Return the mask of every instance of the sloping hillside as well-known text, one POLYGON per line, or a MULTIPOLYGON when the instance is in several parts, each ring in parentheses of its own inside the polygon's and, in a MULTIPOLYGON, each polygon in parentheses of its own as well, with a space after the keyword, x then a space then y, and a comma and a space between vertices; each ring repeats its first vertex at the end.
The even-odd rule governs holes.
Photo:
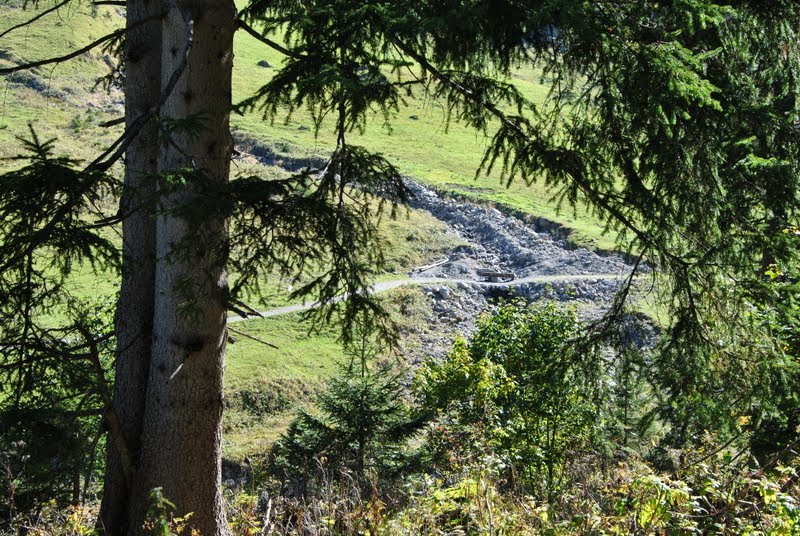
MULTIPOLYGON (((501 204, 558 222, 577 231, 573 239, 610 249, 612 242, 601 235, 602 226, 588 215, 569 211, 559 214, 551 200, 552 194, 539 184, 528 186, 521 179, 507 188, 495 177, 475 177, 475 173, 486 146, 486 137, 456 124, 447 125, 444 105, 419 92, 407 99, 407 107, 402 108, 387 127, 382 117, 376 117, 363 135, 353 134, 354 142, 384 153, 405 173, 425 183, 475 199, 501 204)), ((102 87, 95 87, 97 80, 110 72, 114 64, 114 58, 100 47, 62 64, 45 66, 32 71, 14 74, 4 79, 4 97, 0 113, 0 156, 16 154, 15 136, 26 135, 29 120, 44 134, 59 136, 62 150, 87 159, 120 132, 118 128, 101 128, 100 124, 120 117, 122 110, 121 92, 115 87, 107 95, 102 87)), ((6 65, 61 55, 84 45, 123 24, 122 11, 116 8, 73 3, 43 17, 33 25, 15 30, 0 38, 0 64, 6 65)), ((232 117, 233 128, 279 152, 305 157, 326 156, 334 140, 325 123, 317 134, 309 114, 301 110, 288 118, 279 118, 275 122, 265 121, 259 112, 232 117)), ((248 96, 271 78, 283 60, 281 54, 240 31, 236 38, 236 55, 233 81, 235 103, 248 96)), ((48 6, 44 3, 22 10, 23 0, 5 0, 0 4, 1 32, 34 16, 48 6)), ((520 66, 512 81, 535 101, 547 98, 536 68, 520 66)))
MULTIPOLYGON (((448 125, 442 104, 423 94, 413 95, 388 126, 378 117, 363 134, 353 134, 355 142, 384 153, 406 174, 442 192, 451 192, 463 198, 508 207, 577 231, 570 238, 576 241, 610 249, 612 242, 601 234, 602 225, 581 212, 559 214, 543 186, 517 182, 507 188, 494 177, 474 177, 487 143, 484 136, 456 124, 448 125)), ((333 332, 307 336, 308 327, 295 316, 251 323, 240 328, 256 339, 241 336, 229 349, 228 386, 229 411, 226 416, 226 452, 233 457, 260 449, 280 430, 292 408, 332 372, 341 352, 333 332), (278 346, 276 351, 255 340, 262 339, 278 346)), ((99 47, 65 63, 48 65, 2 78, 4 96, 0 105, 0 157, 14 156, 21 150, 17 137, 29 136, 29 123, 43 137, 56 137, 58 151, 80 159, 91 159, 121 133, 121 126, 106 124, 123 117, 123 96, 118 79, 106 79, 116 66, 112 51, 99 47)), ((317 134, 309 114, 301 110, 285 120, 267 121, 258 112, 231 118, 240 157, 234 162, 233 173, 260 173, 268 177, 286 174, 286 169, 325 159, 334 142, 324 123, 317 134)), ((66 54, 124 25, 122 9, 72 2, 29 25, 0 36, 0 65, 7 66, 66 54)), ((412 268, 438 261, 466 242, 451 229, 425 211, 412 210, 382 224, 389 255, 384 279, 405 277, 412 268)), ((403 313, 396 313, 407 334, 417 331, 422 335, 409 338, 405 348, 417 347, 417 354, 432 350, 424 328, 435 325, 439 353, 460 325, 445 326, 428 293, 419 288, 399 290, 389 297, 390 303, 404 303, 403 313)), ((241 31, 237 36, 234 78, 234 102, 245 98, 271 78, 283 60, 280 54, 241 31)), ((23 7, 25 0, 1 0, 0 9, 0 34, 43 12, 51 4, 23 7)), ((73 282, 78 295, 90 296, 114 294, 115 275, 85 270, 73 282)), ((264 308, 285 305, 291 282, 271 277, 266 294, 252 304, 264 308)), ((534 100, 547 98, 536 69, 520 67, 513 81, 534 100)), ((108 200, 108 211, 114 211, 114 200, 108 200)))

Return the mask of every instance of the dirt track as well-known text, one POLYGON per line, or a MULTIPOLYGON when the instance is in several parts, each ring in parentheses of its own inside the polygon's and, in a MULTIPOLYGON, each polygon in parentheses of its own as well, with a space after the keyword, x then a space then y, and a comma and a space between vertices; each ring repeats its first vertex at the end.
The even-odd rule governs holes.
MULTIPOLYGON (((581 275, 534 275, 507 282, 501 282, 469 281, 470 285, 489 288, 511 288, 533 283, 537 284, 570 283, 582 281, 597 281, 601 280, 614 281, 621 280, 624 276, 620 274, 585 274, 581 275)), ((406 285, 432 285, 454 283, 465 283, 464 279, 433 277, 418 277, 377 283, 370 288, 370 293, 380 293, 406 285)), ((293 313, 308 310, 318 306, 320 302, 309 302, 311 303, 300 304, 259 311, 258 316, 254 315, 245 318, 238 316, 230 316, 227 322, 232 323, 293 313)), ((345 298, 347 295, 337 298, 337 301, 345 298)))

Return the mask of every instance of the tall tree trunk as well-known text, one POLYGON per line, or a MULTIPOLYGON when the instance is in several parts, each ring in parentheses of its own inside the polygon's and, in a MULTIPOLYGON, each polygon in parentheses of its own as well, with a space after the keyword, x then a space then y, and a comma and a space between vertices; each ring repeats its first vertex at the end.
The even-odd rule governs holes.
MULTIPOLYGON (((122 427, 128 449, 132 454, 138 452, 152 342, 151 338, 154 304, 155 258, 155 221, 152 210, 147 207, 155 191, 154 176, 157 172, 159 146, 156 120, 150 120, 126 151, 124 188, 119 211, 126 216, 123 222, 123 272, 116 318, 117 351, 115 377, 114 408, 122 427)), ((156 103, 161 87, 161 21, 155 20, 127 33, 125 45, 125 64, 126 128, 156 103)), ((100 517, 101 530, 115 536, 124 534, 127 526, 126 511, 130 488, 123 466, 123 461, 113 437, 108 439, 107 463, 100 517)), ((162 8, 160 0, 127 0, 127 26, 159 13, 162 8)))
POLYGON ((165 497, 174 503, 178 517, 191 512, 190 525, 204 536, 227 534, 221 484, 221 420, 223 404, 223 376, 226 333, 226 307, 227 281, 224 266, 227 256, 227 225, 223 217, 207 215, 199 219, 182 216, 175 211, 203 199, 203 189, 223 185, 228 181, 232 145, 229 128, 233 34, 235 30, 235 6, 231 0, 186 0, 171 3, 162 27, 162 85, 166 85, 185 61, 185 70, 161 111, 163 125, 174 125, 161 149, 158 172, 164 177, 179 177, 184 180, 161 180, 160 214, 156 218, 156 284, 152 355, 147 388, 141 448, 132 503, 131 531, 139 534, 147 506, 147 495, 152 488, 161 487, 165 497), (184 53, 188 41, 191 45, 187 59, 184 53))

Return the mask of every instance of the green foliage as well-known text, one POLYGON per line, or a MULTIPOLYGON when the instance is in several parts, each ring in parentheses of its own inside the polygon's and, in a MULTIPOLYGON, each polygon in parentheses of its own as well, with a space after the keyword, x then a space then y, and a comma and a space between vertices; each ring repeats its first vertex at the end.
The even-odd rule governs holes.
MULTIPOLYGON (((603 490, 603 500, 608 506, 601 511, 602 515, 588 516, 583 527, 594 526, 608 534, 652 533, 687 534, 695 533, 748 534, 796 534, 800 526, 800 509, 797 502, 796 468, 777 467, 770 471, 747 469, 737 465, 729 465, 730 460, 720 465, 700 464, 688 467, 679 478, 656 474, 644 467, 621 467, 617 469, 618 479, 616 484, 603 490)), ((581 533, 577 529, 565 533, 581 533)))
MULTIPOLYGON (((336 115, 337 145, 345 145, 344 133, 364 129, 371 106, 389 118, 404 96, 419 90, 445 101, 449 117, 493 136, 480 170, 498 170, 506 180, 544 181, 559 202, 571 208, 586 204, 619 238, 619 245, 642 256, 664 274, 663 288, 672 321, 657 365, 664 376, 656 380, 668 393, 662 414, 675 424, 670 439, 678 444, 699 440, 697 430, 719 418, 732 434, 722 403, 713 401, 720 385, 738 385, 755 376, 745 362, 768 363, 777 357, 773 351, 755 352, 744 343, 754 332, 748 309, 779 310, 785 305, 772 294, 753 292, 768 264, 784 264, 793 257, 780 232, 798 217, 800 145, 797 133, 800 56, 796 50, 798 6, 792 1, 719 3, 703 0, 600 3, 567 1, 381 2, 355 6, 341 0, 315 0, 311 2, 253 2, 244 13, 267 31, 287 31, 287 62, 245 107, 260 106, 271 119, 282 111, 275 103, 309 108, 316 119, 336 115), (514 67, 528 60, 540 69, 550 88, 550 99, 535 103, 506 80, 514 67), (701 417, 687 429, 684 425, 695 414, 701 417), (726 341, 727 351, 720 352, 718 340, 726 341)), ((772 331, 763 347, 776 348, 772 331)))
POLYGON ((170 528, 169 512, 175 508, 174 504, 164 497, 161 488, 155 488, 150 491, 148 510, 146 516, 147 521, 150 523, 150 530, 157 536, 172 536, 173 534, 170 528))
POLYGON ((0 437, 0 466, 3 474, 0 511, 5 519, 14 514, 24 515, 35 510, 48 501, 62 506, 91 500, 95 496, 98 476, 102 474, 104 437, 105 433, 101 420, 106 406, 115 346, 110 336, 114 303, 112 299, 100 299, 94 302, 74 303, 69 306, 73 324, 69 329, 53 329, 43 333, 35 343, 28 341, 25 350, 26 362, 7 365, 1 369, 11 380, 0 394, 0 426, 5 431, 0 437))
MULTIPOLYGON (((316 329, 333 324, 340 326, 341 339, 346 344, 351 344, 354 331, 360 324, 376 331, 384 342, 397 342, 393 324, 377 300, 366 290, 385 267, 385 248, 379 236, 380 225, 387 211, 394 218, 398 205, 406 202, 408 194, 396 168, 383 157, 356 146, 343 144, 331 156, 322 170, 308 167, 286 178, 275 179, 256 175, 240 176, 222 186, 196 170, 182 170, 163 177, 170 189, 187 188, 192 195, 190 200, 172 211, 192 225, 198 225, 210 218, 223 218, 230 222, 226 262, 231 274, 229 298, 234 304, 246 297, 262 295, 264 278, 271 273, 300 284, 289 295, 290 300, 312 299, 320 305, 304 313, 305 317, 312 320, 316 329)), ((200 237, 193 234, 174 248, 173 255, 186 255, 200 237)), ((207 248, 218 248, 217 244, 208 244, 207 248)))
POLYGON ((530 520, 513 495, 503 493, 498 484, 500 476, 496 467, 489 464, 481 467, 471 467, 456 478, 440 479, 426 477, 420 482, 411 482, 409 495, 413 498, 399 512, 389 517, 384 529, 380 534, 410 534, 431 535, 444 533, 473 535, 484 534, 498 534, 519 535, 535 533, 530 520))
MULTIPOLYGON (((755 329, 771 333, 774 337, 774 354, 771 359, 765 359, 758 363, 753 379, 751 410, 747 414, 751 420, 751 451, 758 459, 762 460, 780 451, 795 441, 800 429, 800 301, 800 282, 796 275, 798 263, 796 258, 793 263, 782 266, 771 265, 766 274, 767 278, 756 291, 770 294, 781 306, 777 308, 762 307, 754 316, 755 329)), ((782 234, 788 247, 796 249, 800 242, 800 235, 797 228, 792 227, 784 230, 782 234)))
POLYGON ((243 492, 229 497, 226 513, 233 536, 258 536, 265 534, 266 528, 259 515, 259 497, 243 492))
POLYGON ((13 294, 23 295, 32 294, 14 285, 37 285, 36 289, 41 294, 45 282, 49 283, 47 292, 41 296, 32 293, 33 302, 38 303, 59 290, 65 276, 69 274, 76 262, 84 261, 112 268, 119 265, 119 258, 115 247, 100 235, 94 227, 84 220, 87 213, 103 217, 97 210, 97 205, 104 197, 117 194, 117 180, 88 168, 84 170, 78 168, 79 161, 54 155, 54 140, 41 141, 31 126, 30 140, 20 140, 24 145, 25 153, 12 158, 23 165, 17 169, 8 171, 0 177, 2 192, 0 199, 0 250, 3 259, 0 291, 6 300, 13 294))
POLYGON ((670 427, 664 441, 672 447, 702 442, 708 433, 714 434, 721 443, 741 435, 750 438, 753 455, 762 460, 795 440, 800 419, 800 407, 797 392, 800 373, 798 366, 798 283, 795 276, 797 264, 797 236, 790 227, 779 234, 782 249, 787 251, 784 262, 765 267, 764 278, 737 289, 729 288, 727 292, 732 303, 716 305, 707 318, 718 338, 711 344, 691 344, 690 328, 677 323, 670 337, 663 342, 652 363, 647 365, 648 374, 658 405, 654 412, 670 427))
POLYGON ((346 483, 352 478, 358 488, 366 493, 380 481, 390 480, 406 469, 409 461, 407 441, 421 427, 421 421, 413 415, 403 399, 402 373, 396 371, 387 363, 375 363, 379 354, 366 335, 361 335, 358 348, 348 351, 349 361, 341 365, 339 374, 327 382, 327 388, 317 396, 315 412, 303 412, 291 423, 287 432, 275 445, 276 465, 286 478, 293 482, 293 492, 304 496, 317 493, 329 481, 346 483))
MULTIPOLYGON (((351 144, 350 134, 364 131, 376 108, 386 124, 415 88, 443 99, 451 118, 487 133, 496 128, 481 169, 499 169, 505 179, 543 180, 560 201, 573 208, 586 202, 619 238, 620 245, 641 254, 666 275, 666 292, 672 319, 667 338, 653 362, 623 365, 616 380, 645 366, 659 399, 654 415, 669 426, 667 440, 675 446, 700 443, 709 431, 720 441, 753 429, 751 448, 762 459, 797 434, 797 328, 796 245, 782 233, 798 217, 798 97, 797 3, 789 0, 739 1, 723 5, 707 0, 622 2, 526 1, 367 2, 315 1, 254 1, 243 14, 269 31, 286 31, 289 58, 273 79, 238 109, 260 109, 271 119, 285 111, 310 110, 317 133, 333 117, 336 147, 324 170, 308 170, 285 182, 251 178, 234 182, 225 192, 205 192, 193 215, 202 218, 214 211, 233 218, 241 281, 234 283, 234 295, 268 268, 303 272, 307 258, 330 269, 298 292, 325 301, 324 321, 343 309, 345 342, 352 342, 352 325, 386 320, 376 302, 362 292, 383 261, 364 192, 387 193, 391 201, 403 201, 399 171, 382 156, 351 144), (551 87, 550 100, 536 104, 506 80, 514 65, 532 58, 551 87), (347 291, 352 299, 338 304, 332 297, 347 291)), ((470 345, 461 342, 446 363, 429 369, 429 403, 444 414, 443 430, 485 440, 489 451, 502 452, 515 478, 528 484, 540 474, 548 490, 556 489, 567 458, 592 441, 601 385, 593 356, 557 351, 571 333, 569 321, 543 321, 533 336, 510 313, 470 345)), ((97 339, 79 323, 60 331, 43 326, 36 315, 62 300, 63 281, 78 260, 116 263, 116 253, 84 218, 112 182, 98 173, 78 172, 74 161, 52 158, 52 145, 33 138, 29 165, 4 175, 0 212, 0 302, 3 385, 13 385, 16 403, 39 381, 49 380, 47 359, 91 348, 97 339), (82 341, 65 350, 64 341, 82 341)), ((656 477, 630 487, 637 500, 628 530, 689 530, 697 513, 686 499, 688 486, 656 477)), ((372 426, 362 411, 360 420, 324 423, 311 417, 297 434, 319 444, 335 426, 372 426)), ((342 387, 328 408, 337 413, 361 400, 342 387)), ((778 494, 764 491, 761 506, 778 494)))
POLYGON ((8 532, 0 527, 0 533, 4 536, 17 536, 23 529, 29 536, 98 536, 96 525, 96 520, 99 507, 98 503, 72 505, 65 507, 54 501, 48 501, 39 505, 36 518, 31 519, 19 518, 12 520, 10 525, 15 528, 8 532))
POLYGON ((566 465, 592 445, 593 437, 599 430, 597 399, 601 387, 595 365, 597 358, 592 352, 578 353, 567 344, 577 334, 578 324, 573 313, 559 309, 553 304, 526 306, 521 303, 506 303, 492 314, 482 316, 472 342, 457 341, 454 348, 442 363, 428 362, 417 378, 417 390, 424 406, 439 414, 431 439, 440 459, 445 455, 473 461, 478 457, 496 454, 508 469, 508 477, 513 483, 539 496, 551 497, 564 485, 566 465))
POLYGON ((557 504, 544 504, 531 497, 510 493, 492 468, 472 468, 446 481, 429 479, 416 487, 409 504, 388 519, 385 534, 410 533, 428 535, 447 533, 468 534, 561 535, 700 534, 784 535, 797 534, 800 526, 800 507, 798 503, 797 466, 783 466, 754 470, 732 462, 730 454, 705 459, 707 463, 689 465, 677 475, 662 474, 634 459, 622 462, 601 473, 596 467, 589 471, 579 487, 561 496, 557 504))
POLYGON ((115 350, 110 335, 112 303, 108 300, 80 302, 71 297, 67 283, 72 273, 83 263, 111 270, 119 266, 119 254, 113 243, 88 221, 91 214, 102 216, 96 206, 107 196, 117 193, 117 180, 89 167, 79 170, 77 160, 54 156, 53 140, 42 141, 31 127, 31 140, 23 140, 28 154, 14 158, 21 166, 0 175, 0 372, 0 418, 5 432, 0 439, 0 450, 8 479, 3 490, 5 508, 27 511, 45 498, 78 502, 93 490, 89 487, 97 469, 96 454, 101 438, 100 419, 109 397, 107 372, 115 350), (68 319, 63 325, 53 326, 46 315, 57 311, 68 319))
MULTIPOLYGON (((494 466, 470 467, 460 474, 446 479, 429 477, 408 480, 405 487, 409 500, 397 509, 389 510, 379 501, 348 502, 334 494, 302 504, 281 496, 270 497, 266 510, 257 508, 258 497, 245 493, 229 498, 229 528, 235 536, 254 536, 263 532, 288 536, 302 532, 312 535, 343 534, 367 534, 391 536, 401 534, 439 535, 443 534, 554 535, 584 535, 677 534, 795 535, 800 527, 797 460, 787 459, 788 464, 772 464, 762 469, 752 469, 732 462, 730 454, 722 454, 688 466, 676 475, 658 473, 634 458, 618 464, 601 474, 596 470, 583 482, 580 492, 565 494, 556 506, 510 492, 494 466)), ((30 536, 89 536, 94 534, 94 506, 74 506, 64 508, 49 503, 42 506, 40 516, 25 526, 30 536)), ((153 490, 146 528, 153 534, 169 536, 191 528, 191 515, 181 519, 171 518, 171 503, 157 490, 153 490)))
POLYGON ((149 494, 149 501, 145 519, 144 528, 148 533, 154 536, 201 536, 198 532, 191 527, 191 521, 192 513, 188 513, 181 517, 175 517, 173 513, 175 509, 175 505, 164 496, 162 488, 158 487, 151 490, 149 494))

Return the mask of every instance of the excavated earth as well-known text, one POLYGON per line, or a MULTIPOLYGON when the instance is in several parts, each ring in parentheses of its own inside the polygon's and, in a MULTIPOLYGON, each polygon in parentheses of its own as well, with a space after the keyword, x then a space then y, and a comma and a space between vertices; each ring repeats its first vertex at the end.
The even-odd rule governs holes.
POLYGON ((414 195, 410 206, 429 212, 470 243, 470 247, 452 253, 448 263, 426 272, 426 274, 459 279, 473 279, 476 268, 492 268, 502 272, 513 272, 518 279, 534 276, 557 275, 599 275, 622 274, 630 271, 630 267, 623 256, 616 254, 602 254, 582 248, 571 247, 566 241, 545 230, 537 230, 536 226, 504 214, 496 209, 443 198, 433 191, 407 179, 407 185, 414 195))
MULTIPOLYGON (((456 336, 469 337, 474 332, 478 316, 493 307, 498 299, 522 298, 530 302, 552 300, 574 307, 582 321, 598 319, 609 307, 613 298, 633 268, 626 256, 618 253, 602 252, 576 247, 565 239, 565 229, 542 219, 527 222, 494 208, 449 198, 406 177, 405 182, 412 195, 409 204, 411 208, 426 211, 445 224, 449 232, 458 236, 463 244, 433 264, 413 270, 406 279, 377 283, 372 291, 380 292, 410 284, 420 286, 429 300, 430 312, 424 326, 416 325, 403 334, 402 352, 413 364, 430 356, 439 357, 448 352, 456 336), (512 281, 489 282, 479 275, 479 269, 515 275, 512 281)), ((324 165, 324 160, 294 159, 280 155, 257 141, 241 135, 235 135, 242 162, 281 166, 288 171, 324 165)), ((264 316, 279 315, 315 307, 313 302, 260 312, 264 316)), ((645 326, 643 335, 636 337, 648 345, 655 339, 652 328, 645 326)))
MULTIPOLYGON (((467 244, 454 249, 447 258, 411 273, 411 278, 419 281, 430 300, 432 313, 427 326, 420 332, 408 334, 413 342, 406 345, 405 352, 414 363, 428 356, 440 356, 446 353, 457 335, 469 337, 474 330, 478 314, 491 308, 498 298, 521 298, 530 302, 553 300, 574 306, 580 318, 587 321, 599 318, 608 308, 614 296, 633 267, 622 254, 598 252, 573 246, 553 231, 554 227, 528 223, 493 208, 446 198, 411 180, 407 180, 407 185, 413 194, 410 204, 412 208, 426 211, 444 223, 467 244), (512 281, 488 282, 477 273, 481 268, 515 275, 512 281)), ((652 329, 639 327, 641 341, 653 340, 652 329)))

